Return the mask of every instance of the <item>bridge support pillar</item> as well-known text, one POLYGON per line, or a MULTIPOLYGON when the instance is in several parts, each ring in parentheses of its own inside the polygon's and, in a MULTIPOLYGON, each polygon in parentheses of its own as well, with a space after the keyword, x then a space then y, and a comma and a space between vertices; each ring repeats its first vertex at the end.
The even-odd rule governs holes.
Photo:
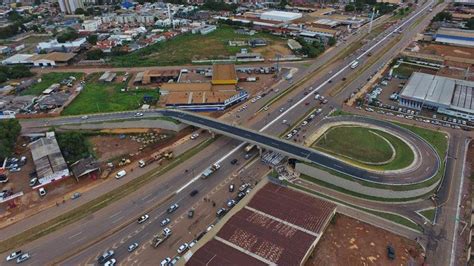
POLYGON ((209 133, 210 133, 212 138, 215 138, 215 132, 214 132, 210 130, 209 129, 209 133))

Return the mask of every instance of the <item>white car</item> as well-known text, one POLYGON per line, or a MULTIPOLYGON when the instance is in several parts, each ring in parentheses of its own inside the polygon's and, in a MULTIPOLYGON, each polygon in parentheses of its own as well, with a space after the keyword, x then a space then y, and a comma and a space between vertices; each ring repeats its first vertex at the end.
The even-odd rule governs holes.
POLYGON ((27 253, 23 253, 25 254, 21 254, 18 258, 17 256, 16 263, 21 263, 29 259, 30 257, 31 256, 27 253))
POLYGON ((193 140, 198 138, 199 136, 199 134, 197 133, 195 133, 191 135, 190 139, 193 140))
POLYGON ((142 117, 144 114, 140 112, 136 112, 138 113, 135 113, 135 117, 142 117))
POLYGON ((40 188, 39 188, 38 192, 41 197, 45 196, 47 194, 46 190, 42 187, 40 188))
POLYGON ((21 252, 23 251, 19 250, 17 251, 16 251, 12 253, 6 257, 6 261, 10 261, 15 259, 21 255, 23 253, 21 252))
POLYGON ((116 260, 117 259, 113 258, 108 261, 104 263, 104 266, 114 266, 116 264, 116 260))
POLYGON ((168 218, 164 218, 166 219, 162 220, 160 224, 162 225, 160 226, 165 226, 170 223, 171 220, 168 218))
POLYGON ((170 229, 166 227, 166 228, 163 229, 164 236, 165 235, 171 235, 172 233, 171 229, 170 229))
POLYGON ((178 254, 181 254, 186 251, 189 247, 188 243, 185 243, 181 245, 177 250, 178 254))
POLYGON ((126 175, 126 171, 124 170, 122 170, 118 172, 115 177, 117 179, 119 179, 125 176, 126 175))
POLYGON ((149 219, 149 215, 148 214, 144 214, 146 215, 142 215, 139 219, 138 217, 138 224, 140 224, 144 222, 149 219))
POLYGON ((166 266, 171 262, 171 258, 167 257, 168 258, 163 259, 160 264, 162 266, 166 266))
POLYGON ((85 115, 80 118, 84 120, 88 119, 88 117, 89 116, 85 115))
POLYGON ((138 243, 134 243, 130 245, 129 245, 127 250, 129 251, 127 252, 131 252, 135 250, 139 245, 138 243))

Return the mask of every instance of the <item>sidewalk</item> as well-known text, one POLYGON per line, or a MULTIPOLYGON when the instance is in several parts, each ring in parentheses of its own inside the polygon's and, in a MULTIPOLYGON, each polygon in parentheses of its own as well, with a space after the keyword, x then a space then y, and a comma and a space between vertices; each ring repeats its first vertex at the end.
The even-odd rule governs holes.
MULTIPOLYGON (((71 200, 68 194, 58 198, 52 199, 45 204, 33 209, 30 209, 0 223, 0 241, 4 241, 14 236, 20 232, 27 230, 57 217, 94 199, 119 187, 125 183, 121 182, 116 182, 115 178, 108 178, 104 180, 98 180, 87 186, 73 192, 79 192, 83 195, 75 200, 71 200), (63 197, 65 201, 56 206, 56 202, 62 202, 63 197)), ((200 137, 200 141, 190 141, 188 135, 168 146, 163 148, 163 150, 170 149, 174 151, 175 156, 179 155, 191 148, 201 143, 206 138, 200 137)), ((159 163, 155 162, 144 168, 136 167, 136 164, 130 165, 125 169, 129 172, 125 178, 129 183, 144 174, 160 167, 159 163)))

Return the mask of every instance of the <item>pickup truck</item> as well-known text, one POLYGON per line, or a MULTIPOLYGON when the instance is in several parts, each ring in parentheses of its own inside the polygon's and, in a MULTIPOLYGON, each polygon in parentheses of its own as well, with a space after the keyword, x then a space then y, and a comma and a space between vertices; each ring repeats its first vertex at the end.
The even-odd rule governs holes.
POLYGON ((203 172, 201 176, 202 179, 205 179, 211 175, 221 167, 218 163, 216 163, 212 165, 205 170, 203 172))

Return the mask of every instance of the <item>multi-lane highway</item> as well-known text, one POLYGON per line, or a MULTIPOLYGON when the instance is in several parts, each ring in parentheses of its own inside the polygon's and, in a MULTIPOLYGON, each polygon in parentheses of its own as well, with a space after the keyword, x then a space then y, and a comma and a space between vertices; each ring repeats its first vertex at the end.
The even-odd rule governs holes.
MULTIPOLYGON (((133 255, 131 260, 125 249, 129 241, 142 241, 161 228, 157 223, 161 220, 163 211, 171 202, 180 201, 182 208, 173 218, 182 217, 185 212, 197 202, 187 195, 191 189, 197 187, 204 194, 213 192, 213 187, 220 186, 234 171, 238 171, 239 166, 231 166, 227 161, 234 157, 240 157, 242 144, 234 140, 224 138, 217 140, 225 142, 213 146, 216 150, 206 150, 201 154, 207 154, 212 156, 199 158, 185 162, 172 172, 160 178, 160 180, 105 208, 96 214, 42 238, 25 245, 24 250, 31 250, 33 257, 30 263, 35 264, 45 264, 52 261, 59 260, 66 264, 92 262, 97 254, 111 247, 119 248, 118 255, 119 259, 127 260, 131 264, 137 260, 140 253, 133 255), (151 220, 144 227, 135 225, 135 220, 152 202, 166 199, 167 192, 174 192, 174 198, 163 203, 150 211, 151 220), (211 179, 203 181, 198 178, 198 174, 211 163, 218 161, 227 165, 211 179), (115 223, 126 223, 125 227, 109 236, 107 232, 116 228, 115 224, 110 226, 111 219, 120 219, 115 223), (195 174, 185 174, 184 169, 195 169, 195 174), (105 239, 97 237, 101 235, 106 235, 105 239), (78 250, 77 247, 86 247, 78 250)), ((314 108, 315 103, 310 101, 317 90, 320 94, 331 87, 329 80, 333 81, 332 86, 348 72, 351 59, 334 65, 332 70, 328 69, 328 74, 311 79, 303 85, 314 86, 314 91, 306 95, 300 90, 287 95, 293 99, 289 103, 285 99, 271 107, 267 113, 261 112, 254 116, 250 110, 238 118, 230 115, 228 119, 243 123, 261 132, 269 132, 276 135, 287 129, 280 121, 286 119, 295 121, 309 108, 314 108), (283 112, 279 112, 280 106, 284 107, 283 112), (309 105, 303 104, 309 101, 309 105)), ((57 118, 49 120, 26 121, 21 124, 26 127, 47 126, 89 122, 98 122, 127 119, 143 119, 134 117, 133 112, 92 115, 85 119, 78 117, 57 118)), ((380 49, 387 41, 387 37, 403 27, 409 27, 418 17, 426 12, 428 5, 424 5, 398 25, 381 34, 381 39, 370 42, 353 57, 362 60, 366 52, 380 49)), ((185 234, 178 236, 168 244, 157 249, 159 256, 170 256, 175 254, 175 250, 180 243, 192 239, 191 235, 184 238, 185 234)), ((143 118, 150 118, 157 115, 153 112, 145 112, 143 118)), ((148 257, 150 263, 156 262, 156 255, 148 257)), ((207 210, 202 213, 213 215, 212 211, 207 210)), ((282 82, 281 88, 287 87, 286 82, 282 82)), ((258 132, 254 131, 257 137, 261 136, 258 132)), ((202 224, 194 227, 202 229, 202 224)), ((275 140, 267 136, 266 140, 275 140)), ((257 103, 252 108, 259 108, 257 103)), ((148 248, 143 252, 150 252, 148 248)), ((286 142, 282 143, 286 145, 290 144, 286 142)))

